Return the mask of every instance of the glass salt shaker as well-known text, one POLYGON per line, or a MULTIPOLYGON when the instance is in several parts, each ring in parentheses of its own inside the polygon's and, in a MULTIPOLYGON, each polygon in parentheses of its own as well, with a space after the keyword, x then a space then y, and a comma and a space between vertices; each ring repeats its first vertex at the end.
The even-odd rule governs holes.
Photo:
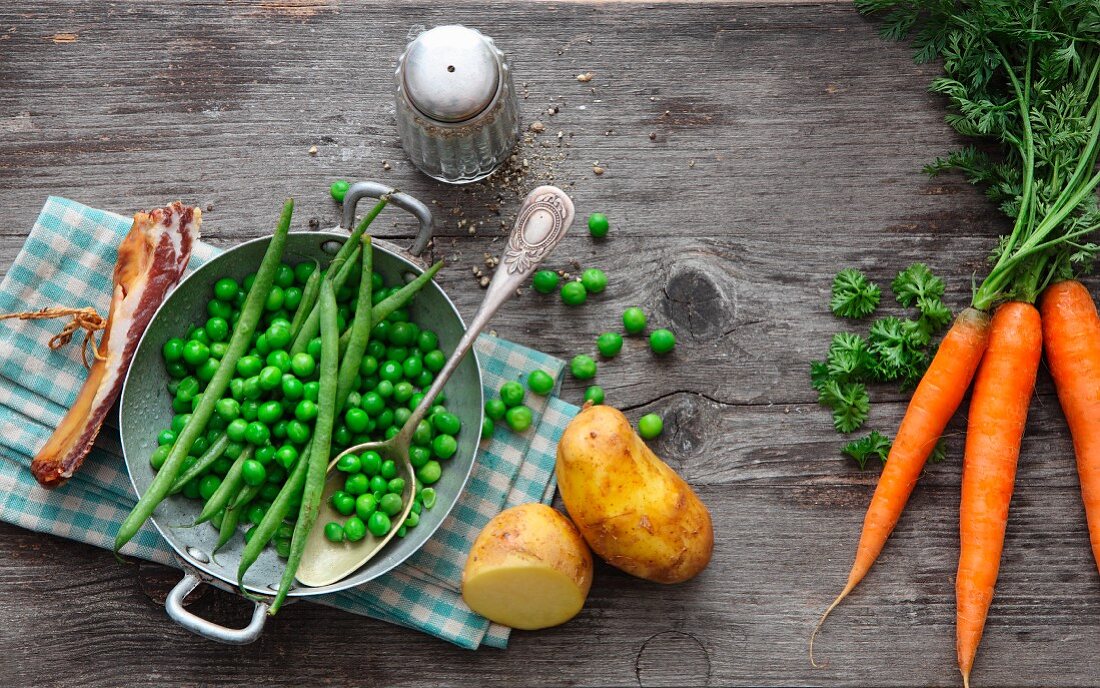
POLYGON ((399 135, 405 152, 417 168, 429 176, 448 183, 467 183, 486 178, 508 158, 519 136, 518 105, 508 62, 491 38, 462 25, 446 25, 423 32, 410 43, 399 60, 396 72, 396 116, 399 135))

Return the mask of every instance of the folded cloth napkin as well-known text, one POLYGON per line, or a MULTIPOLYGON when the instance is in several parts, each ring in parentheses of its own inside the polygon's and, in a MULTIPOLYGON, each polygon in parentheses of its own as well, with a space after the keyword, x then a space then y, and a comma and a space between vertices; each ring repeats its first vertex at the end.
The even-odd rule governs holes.
MULTIPOLYGON (((110 416, 81 470, 66 485, 51 491, 39 486, 29 471, 30 462, 69 408, 85 378, 78 335, 69 345, 52 352, 46 345, 64 320, 0 320, 0 515, 0 520, 110 549, 116 528, 136 501, 121 455, 117 419, 110 416)), ((306 599, 430 633, 465 648, 505 647, 511 629, 492 623, 469 610, 460 597, 461 572, 470 546, 485 522, 506 507, 533 501, 550 502, 554 489, 553 473, 557 440, 578 409, 556 397, 531 396, 529 402, 535 415, 531 430, 519 435, 502 429, 482 444, 468 486, 436 534, 402 566, 366 585, 335 594, 306 599)), ((49 197, 24 246, 0 284, 0 313, 31 311, 51 306, 92 307, 106 317, 118 244, 132 224, 130 219, 61 198, 49 197)), ((476 344, 487 399, 507 380, 523 380, 529 372, 540 368, 560 380, 565 363, 548 355, 492 336, 482 336, 476 344)), ((169 546, 148 522, 122 552, 161 563, 179 566, 169 546)), ((201 242, 194 250, 189 269, 195 269, 220 251, 201 242)))

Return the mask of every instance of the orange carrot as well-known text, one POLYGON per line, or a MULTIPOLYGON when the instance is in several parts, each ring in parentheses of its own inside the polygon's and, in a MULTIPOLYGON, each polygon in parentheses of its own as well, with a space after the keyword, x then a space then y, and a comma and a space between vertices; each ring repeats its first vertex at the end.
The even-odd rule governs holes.
POLYGON ((960 512, 960 555, 956 581, 957 611, 957 655, 965 686, 969 686, 969 676, 992 598, 999 567, 1020 446, 1042 350, 1042 327, 1039 311, 1031 304, 1015 301, 1002 304, 993 316, 988 347, 976 376, 971 402, 964 455, 960 512))
POLYGON ((1059 399, 1073 438, 1079 476, 1094 557, 1100 567, 1100 317, 1087 289, 1077 281, 1065 281, 1047 288, 1040 303, 1044 344, 1048 365, 1055 383, 1059 399))
POLYGON ((823 614, 810 638, 810 656, 813 663, 813 638, 829 614, 854 588, 864 577, 877 558, 897 523, 927 459, 959 405, 969 386, 988 343, 990 328, 989 315, 973 308, 966 308, 957 318, 943 339, 935 356, 914 393, 890 451, 866 515, 855 559, 844 588, 823 614))

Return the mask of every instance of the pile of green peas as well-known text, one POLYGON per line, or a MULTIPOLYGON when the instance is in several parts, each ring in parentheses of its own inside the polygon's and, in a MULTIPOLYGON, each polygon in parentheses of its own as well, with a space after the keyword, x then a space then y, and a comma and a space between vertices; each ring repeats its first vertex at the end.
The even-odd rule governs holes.
MULTIPOLYGON (((181 488, 185 498, 208 501, 246 449, 251 452, 239 466, 242 482, 256 493, 240 517, 246 542, 264 516, 311 437, 318 412, 320 336, 310 341, 304 352, 291 355, 291 324, 316 263, 279 266, 249 351, 239 359, 225 396, 217 401, 205 434, 195 441, 180 471, 186 472, 224 435, 228 440, 223 453, 181 488)), ((447 359, 434 332, 410 322, 408 308, 401 308, 374 326, 353 389, 333 428, 332 454, 359 443, 388 439, 398 433, 447 359)), ((150 464, 159 471, 218 367, 255 276, 251 274, 240 283, 228 277, 217 281, 207 308, 207 321, 191 326, 184 337, 169 338, 162 350, 174 415, 169 427, 160 430, 150 464)), ((412 512, 396 533, 402 537, 419 522, 419 513, 435 504, 435 489, 428 487, 440 479, 445 462, 455 454, 462 421, 447 411, 443 393, 417 431, 409 457, 417 473, 412 512)), ((373 534, 383 522, 390 529, 389 516, 403 511, 404 481, 396 482, 396 468, 360 459, 354 473, 349 460, 341 469, 349 474, 340 495, 354 496, 353 509, 362 525, 373 534)), ((355 270, 337 294, 339 328, 343 331, 353 320, 360 271, 355 270)), ((272 540, 276 553, 286 558, 298 509, 293 509, 272 540)), ((386 285, 380 273, 372 274, 372 304, 376 304, 401 288, 386 285)), ((354 522, 341 536, 351 540, 364 537, 354 522)), ((220 530, 224 510, 210 520, 220 530)), ((342 514, 347 501, 341 497, 342 514)))

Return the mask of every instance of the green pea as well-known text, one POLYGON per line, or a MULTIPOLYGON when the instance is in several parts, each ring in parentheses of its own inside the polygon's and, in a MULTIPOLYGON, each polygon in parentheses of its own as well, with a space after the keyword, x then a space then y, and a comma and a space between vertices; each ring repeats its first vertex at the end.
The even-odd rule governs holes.
POLYGON ((276 285, 273 285, 268 293, 265 303, 265 309, 268 311, 279 311, 283 306, 285 296, 282 288, 276 285))
POLYGON ((393 398, 396 403, 401 404, 407 404, 416 392, 412 384, 407 381, 403 380, 394 384, 394 391, 393 398))
POLYGON ((218 280, 214 286, 214 292, 215 298, 225 302, 231 302, 236 296, 238 289, 238 285, 236 281, 231 278, 226 277, 218 280))
POLYGON ((336 522, 328 522, 324 528, 324 535, 330 542, 339 543, 343 541, 344 537, 344 531, 343 526, 336 522))
POLYGON ((162 352, 163 357, 166 363, 171 363, 178 362, 182 359, 185 342, 179 338, 171 338, 163 345, 162 352))
POLYGON ((298 284, 304 285, 308 282, 309 278, 317 268, 317 263, 310 261, 300 263, 294 267, 295 278, 298 284))
POLYGON ((596 363, 591 357, 582 354, 576 356, 571 360, 570 365, 571 372, 574 377, 580 380, 587 380, 595 377, 597 369, 596 363))
POLYGON ((533 417, 531 410, 525 406, 518 406, 508 410, 505 419, 507 424, 511 430, 518 433, 525 431, 532 425, 533 417))
POLYGON ((333 437, 333 442, 341 447, 345 447, 350 446, 352 439, 352 434, 349 428, 346 425, 342 424, 334 430, 333 437))
POLYGON ((532 286, 535 291, 544 294, 552 293, 558 287, 560 280, 559 274, 551 270, 540 270, 533 275, 532 282, 532 286))
POLYGON ((303 294, 302 290, 295 286, 294 286, 284 289, 284 308, 285 308, 292 312, 298 308, 301 302, 303 294))
POLYGON ((381 363, 379 370, 379 375, 383 381, 387 381, 391 383, 395 383, 401 380, 403 376, 403 370, 401 365, 395 361, 387 361, 381 363))
POLYGON ((209 345, 211 341, 207 332, 202 328, 195 328, 190 334, 190 339, 197 341, 205 345, 209 345))
POLYGON ((586 388, 584 396, 585 401, 598 405, 603 404, 605 396, 604 391, 602 388, 596 385, 593 385, 586 388))
POLYGON ((320 337, 314 337, 307 345, 306 352, 313 356, 315 360, 320 359, 321 347, 321 341, 320 337))
POLYGON ((178 435, 184 428, 191 417, 191 414, 178 414, 173 417, 170 426, 171 430, 178 435))
POLYGON ((638 421, 638 431, 640 436, 645 439, 653 439, 660 435, 663 430, 663 420, 659 415, 651 413, 642 416, 638 421))
POLYGON ((275 275, 273 280, 276 285, 284 289, 290 286, 294 283, 295 277, 294 270, 288 265, 284 263, 279 265, 276 269, 275 275))
POLYGON ((388 487, 388 479, 383 477, 381 474, 373 475, 369 480, 369 488, 371 492, 380 492, 384 494, 388 487))
POLYGON ((230 422, 226 429, 226 434, 231 441, 240 443, 245 440, 246 431, 249 423, 240 417, 230 422))
POLYGON ((650 335, 649 341, 651 350, 658 355, 663 355, 673 350, 675 346, 676 342, 674 334, 667 329, 662 328, 653 331, 650 335))
POLYGON ((404 492, 406 483, 404 479, 399 477, 389 480, 387 489, 389 493, 400 495, 404 492))
POLYGON ((266 356, 273 350, 267 341, 266 333, 259 335, 256 339, 254 348, 257 354, 261 356, 266 356))
MULTIPOLYGON (((277 449, 275 455, 275 460, 286 469, 290 469, 298 458, 299 454, 297 450, 292 445, 284 444, 277 449)), ((289 422, 288 424, 288 440, 289 438, 289 422)))
POLYGON ((420 516, 416 511, 411 511, 406 519, 403 527, 411 528, 415 527, 419 524, 420 516))
POLYGON ((418 392, 411 395, 407 402, 406 406, 410 411, 414 411, 418 407, 422 401, 425 395, 422 393, 418 392))
POLYGON ((246 459, 241 466, 241 474, 243 479, 246 484, 254 486, 259 485, 265 482, 267 477, 267 472, 263 464, 257 460, 253 459, 246 459))
POLYGON ((275 322, 267 330, 265 334, 268 344, 271 348, 276 350, 285 349, 291 342, 292 337, 290 328, 281 322, 275 322))
POLYGON ((360 406, 369 416, 374 417, 379 415, 385 408, 385 401, 376 391, 371 391, 361 396, 360 406))
POLYGON ((341 179, 333 182, 330 186, 330 194, 337 203, 342 203, 350 186, 349 182, 341 179))
POLYGON ((415 445, 421 446, 425 446, 431 443, 433 435, 432 427, 430 423, 422 419, 418 424, 416 429, 413 434, 412 441, 415 445))
POLYGON ((497 399, 490 399, 485 404, 485 413, 490 419, 495 420, 503 419, 508 408, 504 401, 497 399))
POLYGON ((376 452, 372 450, 368 450, 359 456, 360 470, 369 477, 373 477, 379 473, 382 462, 381 456, 376 452))
POLYGON ((379 475, 384 479, 388 481, 396 477, 398 473, 396 462, 392 460, 384 460, 381 465, 379 475))
POLYGON ((231 303, 226 302, 214 299, 207 303, 207 312, 209 316, 221 318, 227 321, 227 323, 235 322, 233 318, 235 311, 231 303))
POLYGON ((357 497, 355 501, 355 512, 358 517, 364 521, 368 520, 371 514, 376 510, 377 502, 373 494, 365 493, 357 497))
POLYGON ((623 340, 622 336, 616 333, 608 332, 602 334, 597 338, 596 345, 600 355, 606 358, 613 358, 619 354, 623 345, 623 340))
POLYGON ((240 414, 240 405, 235 399, 229 398, 222 398, 215 403, 215 413, 220 417, 227 421, 232 421, 237 419, 240 414))
POLYGON ((453 436, 442 434, 435 437, 432 441, 432 449, 435 456, 441 459, 449 459, 454 455, 457 449, 457 442, 453 436))
POLYGON ((403 503, 399 494, 387 493, 380 501, 378 505, 378 510, 391 517, 400 513, 403 507, 403 503))
POLYGON ((581 282, 571 281, 563 285, 561 289, 561 298, 563 303, 568 306, 579 306, 585 304, 587 297, 587 290, 581 282))
POLYGON ((314 357, 305 352, 296 353, 291 359, 290 364, 290 370, 297 376, 301 378, 307 378, 312 376, 316 370, 316 361, 314 357))
POLYGON ((461 429, 461 421, 457 415, 447 412, 435 413, 432 417, 432 425, 438 432, 449 435, 457 435, 461 429))
POLYGON ((358 516, 351 516, 345 523, 343 527, 345 538, 351 542, 355 542, 364 538, 366 534, 366 527, 363 521, 358 516))
POLYGON ((598 294, 604 291, 607 285, 607 276, 603 271, 597 268, 591 268, 583 271, 581 278, 581 283, 585 288, 588 293, 598 294))
POLYGON ((420 358, 409 356, 411 357, 405 359, 402 365, 403 373, 406 379, 414 379, 420 375, 424 370, 422 361, 420 358))
POLYGON ((308 425, 296 419, 288 421, 287 430, 287 439, 296 444, 301 445, 308 441, 311 431, 308 425))
POLYGON ((269 353, 266 358, 266 362, 268 366, 273 366, 279 369, 281 373, 286 373, 290 371, 291 361, 290 355, 285 350, 276 350, 269 353))
POLYGON ((337 470, 347 473, 359 473, 361 469, 361 462, 359 457, 353 454, 347 454, 340 458, 337 462, 336 466, 337 470))
POLYGON ((488 439, 492 437, 495 430, 495 426, 493 420, 487 416, 483 418, 481 432, 481 439, 488 439))
POLYGON ((431 371, 423 370, 413 381, 414 384, 421 389, 425 390, 430 388, 434 380, 435 376, 431 371))
POLYGON ((548 395, 552 391, 554 384, 554 379, 549 374, 542 370, 533 370, 528 376, 527 381, 528 388, 536 394, 544 396, 548 395))
POLYGON ((185 343, 182 352, 182 356, 185 363, 195 369, 209 359, 209 348, 206 343, 193 339, 185 343))
POLYGON ((602 213, 593 213, 589 215, 587 223, 590 235, 595 238, 602 238, 606 236, 609 230, 609 222, 607 216, 602 213))
POLYGON ((167 373, 172 379, 181 379, 187 376, 187 367, 180 361, 169 363, 164 367, 167 373))
POLYGON ((330 499, 330 503, 334 510, 342 515, 347 516, 355 512, 356 494, 345 490, 337 490, 332 495, 330 499))
POLYGON ((394 424, 398 430, 406 423, 411 415, 411 410, 405 407, 400 407, 394 410, 394 424))
MULTIPOLYGON (((231 468, 234 460, 236 460, 232 458, 224 455, 218 458, 211 466, 211 471, 216 475, 224 477, 231 468)), ((241 445, 235 445, 239 447, 241 445)))
POLYGON ((425 446, 414 446, 409 448, 409 456, 410 462, 414 468, 419 468, 428 462, 431 458, 431 452, 429 448, 425 446))
POLYGON ((367 523, 367 527, 371 534, 377 537, 383 537, 388 533, 391 527, 391 520, 386 514, 380 511, 375 511, 370 515, 367 523))
POLYGON ((241 404, 241 417, 245 420, 249 422, 255 421, 257 417, 259 405, 259 402, 249 399, 241 404))
POLYGON ((284 374, 281 379, 280 383, 284 399, 292 401, 297 401, 302 399, 304 395, 304 385, 295 377, 288 374, 284 374))
POLYGON ((221 484, 221 478, 215 475, 207 474, 209 475, 204 476, 199 483, 199 494, 203 500, 209 500, 211 497, 221 484))
POLYGON ((434 488, 427 487, 420 490, 419 497, 424 509, 432 509, 436 503, 437 497, 434 488))
POLYGON ((370 487, 370 482, 366 475, 361 473, 355 473, 350 475, 345 479, 344 490, 351 495, 358 495, 366 493, 370 487))
POLYGON ((416 470, 416 476, 420 482, 426 485, 430 485, 436 482, 440 479, 442 471, 441 465, 436 460, 431 460, 423 466, 416 470))
POLYGON ((161 445, 154 451, 150 457, 150 464, 154 470, 160 470, 171 450, 171 445, 161 445))
POLYGON ((212 342, 221 342, 228 338, 229 332, 229 325, 227 321, 220 317, 211 317, 206 321, 205 328, 212 342))
POLYGON ((438 336, 435 332, 428 330, 422 330, 417 337, 417 347, 424 355, 438 348, 439 342, 438 336))
POLYGON ((303 389, 303 395, 305 399, 315 403, 318 401, 319 393, 319 383, 316 381, 305 382, 303 389))
POLYGON ((257 420, 268 425, 278 422, 282 415, 283 410, 281 404, 276 401, 271 401, 265 403, 260 406, 257 412, 257 420))
POLYGON ((310 422, 316 419, 318 412, 318 408, 316 403, 306 398, 299 402, 295 409, 295 418, 302 422, 310 422))
POLYGON ((424 354, 423 359, 423 365, 425 369, 433 373, 437 373, 442 370, 446 362, 446 355, 438 348, 424 354))
POLYGON ((157 441, 159 446, 172 445, 175 441, 176 437, 176 433, 169 429, 164 429, 157 435, 157 441))
POLYGON ((198 366, 195 373, 195 377, 203 383, 208 383, 214 376, 220 366, 220 362, 217 358, 209 357, 202 364, 198 366))
POLYGON ((200 437, 195 439, 189 451, 189 455, 197 457, 202 455, 209 447, 209 441, 204 437, 200 437))
POLYGON ((248 424, 245 433, 245 440, 254 445, 259 446, 266 444, 270 438, 270 431, 265 425, 259 422, 253 421, 248 424))
POLYGON ((349 430, 354 433, 360 433, 366 430, 370 422, 370 418, 366 412, 359 408, 352 407, 348 409, 345 415, 345 422, 349 430))
POLYGON ((375 420, 377 429, 381 430, 385 430, 393 426, 395 416, 392 409, 386 408, 378 416, 375 420))
POLYGON ((259 356, 253 355, 246 355, 237 360, 236 370, 237 374, 244 378, 249 378, 259 374, 263 367, 263 361, 259 356))
POLYGON ((290 555, 292 547, 291 540, 288 538, 275 538, 274 543, 274 548, 278 556, 283 559, 288 559, 290 555))
POLYGON ((625 331, 631 334, 637 334, 645 330, 647 322, 647 318, 642 308, 630 307, 623 312, 622 319, 625 331))
POLYGON ((282 371, 277 367, 272 365, 268 365, 261 370, 257 377, 259 386, 263 391, 270 391, 280 387, 282 383, 282 371))
POLYGON ((523 386, 519 383, 515 381, 507 381, 500 387, 499 394, 501 399, 507 408, 512 408, 520 405, 524 402, 525 392, 523 386))
POLYGON ((189 499, 198 499, 201 497, 200 492, 199 481, 195 479, 191 480, 183 487, 182 492, 183 496, 189 499))
POLYGON ((219 360, 220 361, 228 351, 228 342, 213 342, 210 346, 211 357, 219 360))

